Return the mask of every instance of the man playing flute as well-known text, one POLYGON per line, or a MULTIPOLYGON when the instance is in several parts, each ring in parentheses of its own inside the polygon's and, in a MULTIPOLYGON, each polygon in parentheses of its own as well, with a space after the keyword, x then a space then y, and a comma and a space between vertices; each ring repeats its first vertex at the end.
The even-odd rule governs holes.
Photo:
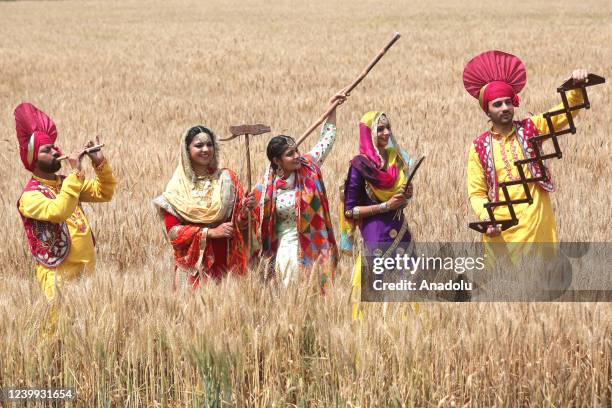
MULTIPOLYGON (((75 151, 66 158, 71 171, 68 176, 55 174, 61 169, 61 150, 56 146, 57 132, 54 122, 44 113, 29 103, 21 103, 15 110, 16 129, 21 161, 26 169, 32 173, 32 177, 26 185, 17 203, 19 212, 22 219, 31 254, 36 262, 36 275, 40 286, 47 299, 51 300, 55 299, 57 288, 65 281, 71 281, 94 269, 96 260, 95 249, 95 241, 90 224, 81 206, 81 202, 107 202, 112 199, 116 185, 116 180, 109 164, 100 150, 89 152, 85 149, 94 147, 94 142, 89 140, 84 149, 75 151), (90 157, 95 173, 95 178, 86 180, 82 171, 81 162, 84 154, 90 157)), ((100 139, 96 137, 96 145, 100 145, 100 139)))

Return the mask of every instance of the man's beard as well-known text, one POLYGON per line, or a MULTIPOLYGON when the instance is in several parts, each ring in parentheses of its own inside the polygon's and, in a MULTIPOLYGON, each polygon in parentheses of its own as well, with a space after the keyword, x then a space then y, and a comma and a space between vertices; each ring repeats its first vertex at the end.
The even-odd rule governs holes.
POLYGON ((38 164, 38 168, 43 172, 48 173, 55 173, 61 169, 61 164, 58 160, 54 160, 48 163, 40 162, 39 160, 38 164))
POLYGON ((492 117, 490 118, 493 123, 497 125, 507 125, 513 123, 514 117, 513 115, 509 115, 509 116, 507 119, 500 116, 496 118, 492 117))

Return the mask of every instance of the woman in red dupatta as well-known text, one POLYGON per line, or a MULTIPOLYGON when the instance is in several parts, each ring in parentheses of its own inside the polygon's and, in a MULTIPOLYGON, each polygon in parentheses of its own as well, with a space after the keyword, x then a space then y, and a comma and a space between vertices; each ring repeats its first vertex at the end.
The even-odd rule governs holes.
POLYGON ((153 201, 164 221, 167 237, 174 251, 175 271, 186 275, 185 282, 196 289, 203 282, 211 278, 218 282, 230 272, 239 275, 246 274, 246 251, 242 231, 247 225, 247 213, 254 205, 254 198, 245 199, 243 189, 233 171, 226 168, 218 168, 218 149, 216 135, 206 126, 193 126, 181 137, 179 163, 163 194, 153 201))

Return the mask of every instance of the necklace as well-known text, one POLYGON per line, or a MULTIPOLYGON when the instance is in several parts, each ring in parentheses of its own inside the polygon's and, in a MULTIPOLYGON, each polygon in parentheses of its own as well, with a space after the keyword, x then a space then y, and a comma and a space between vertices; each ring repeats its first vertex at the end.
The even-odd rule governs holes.
POLYGON ((193 196, 201 203, 205 204, 210 201, 211 197, 211 193, 214 187, 213 179, 212 175, 207 175, 203 176, 196 176, 194 182, 194 186, 192 190, 193 196))

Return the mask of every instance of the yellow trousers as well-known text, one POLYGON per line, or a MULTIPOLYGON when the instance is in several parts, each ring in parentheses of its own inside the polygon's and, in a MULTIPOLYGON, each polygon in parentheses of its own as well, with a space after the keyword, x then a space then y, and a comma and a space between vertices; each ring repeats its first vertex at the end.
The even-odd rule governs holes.
POLYGON ((78 263, 65 263, 54 269, 47 268, 41 265, 37 265, 36 272, 37 280, 41 289, 49 301, 51 301, 55 299, 58 288, 62 286, 64 282, 69 282, 80 278, 84 272, 93 270, 94 264, 90 263, 86 264, 80 262, 78 263))

